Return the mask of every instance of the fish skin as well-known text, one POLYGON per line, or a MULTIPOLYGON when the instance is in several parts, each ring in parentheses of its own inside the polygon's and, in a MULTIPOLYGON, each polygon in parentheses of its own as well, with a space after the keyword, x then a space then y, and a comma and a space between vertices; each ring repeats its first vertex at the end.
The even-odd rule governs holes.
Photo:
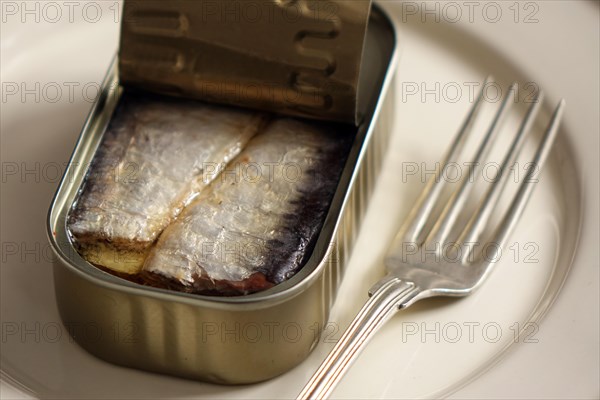
POLYGON ((309 123, 289 118, 281 118, 273 120, 266 129, 252 139, 240 154, 205 191, 201 193, 163 233, 145 261, 142 274, 149 284, 191 293, 218 295, 242 295, 266 289, 291 277, 300 269, 310 255, 322 226, 346 160, 351 138, 346 132, 337 132, 333 125, 309 123))
POLYGON ((68 227, 78 246, 89 260, 118 272, 137 273, 141 267, 146 254, 161 232, 172 222, 182 209, 210 183, 227 162, 231 161, 265 122, 266 115, 227 107, 209 105, 193 101, 166 99, 162 97, 125 92, 94 159, 84 187, 69 216, 68 227))

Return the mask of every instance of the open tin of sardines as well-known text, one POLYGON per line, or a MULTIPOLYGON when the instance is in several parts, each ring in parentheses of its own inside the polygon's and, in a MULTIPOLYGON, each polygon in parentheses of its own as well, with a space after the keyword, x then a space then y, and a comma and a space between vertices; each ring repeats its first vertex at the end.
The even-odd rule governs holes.
MULTIPOLYGON (((123 56, 112 62, 100 94, 89 115, 48 214, 48 234, 55 254, 54 273, 56 296, 60 314, 76 341, 90 353, 119 365, 222 384, 242 384, 266 380, 287 371, 304 360, 317 343, 339 285, 385 152, 393 116, 393 79, 397 58, 395 28, 383 11, 374 5, 370 10, 362 52, 356 109, 348 110, 335 101, 330 114, 311 115, 306 103, 283 110, 253 99, 251 104, 215 105, 205 96, 204 101, 185 99, 187 80, 178 78, 166 85, 155 84, 150 73, 140 74, 145 82, 129 86, 118 69, 129 68, 123 56)), ((148 11, 156 31, 143 24, 145 38, 156 34, 155 42, 166 46, 159 38, 178 36, 167 30, 177 26, 190 30, 190 22, 172 10, 165 14, 177 23, 170 24, 148 11)), ((173 65, 185 65, 176 53, 173 65)), ((309 81, 294 75, 295 83, 309 81)), ((320 41, 337 35, 320 35, 320 41)))

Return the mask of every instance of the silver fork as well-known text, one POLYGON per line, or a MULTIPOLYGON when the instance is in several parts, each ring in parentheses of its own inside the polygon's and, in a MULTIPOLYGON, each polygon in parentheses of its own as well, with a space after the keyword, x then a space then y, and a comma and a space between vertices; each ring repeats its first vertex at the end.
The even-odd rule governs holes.
MULTIPOLYGON (((473 187, 473 180, 465 176, 437 217, 435 210, 445 184, 441 178, 451 163, 455 162, 464 144, 484 98, 482 89, 459 131, 446 156, 441 169, 430 179, 394 240, 385 261, 387 275, 369 290, 370 297, 333 349, 323 362, 299 395, 297 399, 319 399, 328 397, 369 339, 392 315, 422 299, 435 296, 467 296, 479 287, 489 275, 492 269, 494 257, 482 257, 475 249, 498 201, 509 176, 508 170, 517 157, 542 103, 542 94, 538 93, 522 122, 500 167, 500 172, 490 186, 473 214, 458 235, 451 236, 460 227, 458 220, 473 187), (423 259, 423 250, 435 246, 437 253, 433 260, 423 259), (450 243, 454 250, 453 256, 440 255, 442 245, 450 243)), ((536 152, 533 160, 508 209, 487 244, 493 243, 498 250, 503 246, 522 213, 534 187, 534 174, 541 169, 552 147, 564 109, 565 103, 562 99, 555 110, 536 152)), ((507 113, 516 88, 514 83, 500 106, 475 155, 471 177, 488 153, 503 119, 507 113)))

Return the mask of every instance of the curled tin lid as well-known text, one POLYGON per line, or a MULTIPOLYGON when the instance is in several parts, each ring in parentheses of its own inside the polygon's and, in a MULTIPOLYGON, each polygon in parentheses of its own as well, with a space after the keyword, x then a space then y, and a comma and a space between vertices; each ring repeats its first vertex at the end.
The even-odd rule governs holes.
POLYGON ((125 0, 119 56, 120 79, 123 84, 165 94, 196 98, 207 101, 254 108, 290 115, 329 120, 358 123, 357 97, 360 66, 371 0, 201 0, 195 1, 125 0))

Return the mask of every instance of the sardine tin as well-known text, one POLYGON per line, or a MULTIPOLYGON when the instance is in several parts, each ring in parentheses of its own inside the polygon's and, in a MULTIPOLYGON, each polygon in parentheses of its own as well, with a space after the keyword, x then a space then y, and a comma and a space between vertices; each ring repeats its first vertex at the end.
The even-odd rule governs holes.
POLYGON ((385 151, 393 116, 393 75, 397 62, 395 27, 382 10, 375 6, 371 13, 361 69, 361 87, 366 89, 359 94, 359 107, 364 111, 365 119, 357 128, 356 137, 316 246, 306 265, 290 280, 260 293, 237 297, 208 297, 144 287, 118 278, 96 268, 83 259, 74 248, 66 229, 67 216, 123 89, 119 86, 116 61, 111 65, 100 95, 91 110, 49 211, 47 230, 54 254, 54 277, 57 302, 62 321, 68 326, 94 326, 99 335, 83 335, 73 331, 75 340, 90 353, 115 364, 193 379, 225 384, 242 384, 262 381, 281 374, 303 361, 318 342, 320 332, 326 321, 363 216, 385 151))

